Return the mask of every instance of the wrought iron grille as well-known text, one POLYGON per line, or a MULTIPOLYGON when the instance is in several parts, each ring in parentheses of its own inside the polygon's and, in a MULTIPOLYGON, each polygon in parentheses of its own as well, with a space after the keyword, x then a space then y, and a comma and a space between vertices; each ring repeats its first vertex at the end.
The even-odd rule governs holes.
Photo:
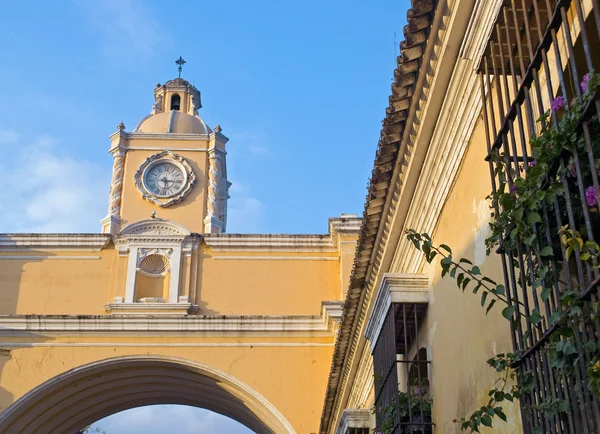
POLYGON ((378 431, 392 432, 396 434, 432 434, 431 403, 429 392, 428 370, 430 362, 427 358, 426 351, 419 346, 418 332, 428 305, 420 303, 392 303, 384 322, 373 352, 375 377, 375 408, 378 431))
MULTIPOLYGON (((549 355, 564 338, 557 332, 565 295, 571 293, 581 303, 582 315, 590 315, 592 304, 596 301, 600 277, 596 259, 590 260, 576 248, 570 257, 559 230, 565 226, 581 233, 583 239, 600 242, 600 221, 597 204, 592 206, 600 197, 597 169, 599 165, 600 127, 598 120, 600 101, 597 90, 591 94, 586 90, 589 73, 598 68, 600 57, 600 11, 597 0, 506 0, 502 6, 479 67, 488 155, 493 195, 516 192, 520 181, 525 178, 538 157, 532 144, 546 127, 555 132, 570 107, 580 107, 574 122, 575 136, 566 140, 574 146, 565 146, 544 175, 546 180, 539 189, 558 184, 561 192, 549 203, 543 203, 539 214, 525 221, 534 234, 530 239, 513 238, 516 230, 508 228, 501 236, 498 251, 501 255, 507 298, 516 306, 511 327, 513 345, 519 358, 515 365, 532 383, 531 392, 521 396, 523 425, 525 433, 600 433, 600 404, 586 383, 587 368, 597 353, 586 346, 586 342, 599 342, 600 322, 571 322, 578 341, 584 344, 577 348, 579 356, 569 372, 552 363, 549 355), (546 269, 551 283, 543 286, 537 279, 543 263, 549 265, 546 269), (550 411, 551 404, 559 401, 567 404, 561 411, 550 411), (530 320, 539 313, 542 319, 530 320)), ((512 205, 494 200, 492 204, 495 217, 512 205)))

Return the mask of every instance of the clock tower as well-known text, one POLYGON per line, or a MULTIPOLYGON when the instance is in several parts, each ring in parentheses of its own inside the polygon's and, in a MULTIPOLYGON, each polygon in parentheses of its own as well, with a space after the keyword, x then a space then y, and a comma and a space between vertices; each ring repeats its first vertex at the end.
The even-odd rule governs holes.
POLYGON ((185 79, 176 78, 163 84, 157 84, 154 90, 154 102, 150 114, 142 119, 132 132, 127 132, 123 123, 119 124, 115 133, 110 136, 111 143, 110 152, 114 158, 108 213, 101 223, 103 233, 119 234, 126 226, 151 218, 176 223, 192 233, 224 233, 226 228, 228 191, 230 184, 227 179, 225 146, 228 140, 218 125, 213 129, 207 126, 197 111, 202 107, 200 91, 185 79))

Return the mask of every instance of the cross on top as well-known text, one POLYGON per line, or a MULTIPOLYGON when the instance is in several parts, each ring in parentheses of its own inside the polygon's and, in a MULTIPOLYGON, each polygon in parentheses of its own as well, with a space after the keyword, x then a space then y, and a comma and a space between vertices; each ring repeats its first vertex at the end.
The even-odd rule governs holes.
POLYGON ((178 66, 179 78, 181 78, 181 73, 183 65, 187 62, 180 56, 175 62, 178 66))

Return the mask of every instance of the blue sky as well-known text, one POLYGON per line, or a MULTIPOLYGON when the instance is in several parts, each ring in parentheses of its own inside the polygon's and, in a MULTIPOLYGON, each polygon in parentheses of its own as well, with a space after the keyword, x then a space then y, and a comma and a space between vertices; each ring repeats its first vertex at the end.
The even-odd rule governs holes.
POLYGON ((343 213, 361 214, 381 124, 387 104, 395 58, 394 33, 400 42, 409 0, 351 1, 264 1, 68 0, 42 1, 24 0, 2 4, 5 19, 1 28, 0 80, 3 84, 0 111, 0 166, 5 188, 0 189, 0 232, 98 232, 107 207, 111 164, 108 137, 121 119, 130 131, 152 109, 154 84, 177 76, 175 61, 181 54, 187 61, 182 75, 201 89, 203 107, 200 114, 211 127, 218 123, 230 140, 228 144, 228 173, 232 183, 228 232, 325 233, 328 218, 343 213))

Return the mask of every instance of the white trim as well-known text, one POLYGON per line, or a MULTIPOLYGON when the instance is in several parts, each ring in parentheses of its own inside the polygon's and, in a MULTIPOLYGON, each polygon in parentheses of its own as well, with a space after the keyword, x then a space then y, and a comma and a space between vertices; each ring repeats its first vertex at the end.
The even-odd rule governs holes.
POLYGON ((181 272, 180 268, 182 252, 181 245, 173 248, 173 252, 170 259, 171 267, 171 271, 169 289, 169 304, 178 305, 179 288, 179 284, 181 272))
POLYGON ((137 266, 138 248, 131 247, 129 251, 128 260, 126 281, 125 294, 125 304, 133 303, 134 299, 135 290, 137 273, 137 266))
MULTIPOLYGON (((329 332, 328 324, 322 316, 239 316, 235 315, 227 316, 183 316, 176 314, 162 316, 114 315, 64 316, 12 315, 0 316, 0 335, 8 335, 12 336, 19 332, 32 333, 108 332, 112 333, 117 332, 173 332, 178 333, 199 332, 308 332, 329 332)), ((134 303, 141 309, 155 305, 151 304, 134 303)), ((178 306, 190 304, 178 303, 178 306)), ((119 305, 128 305, 123 302, 119 305)))
POLYGON ((72 256, 58 255, 54 256, 48 255, 12 255, 8 256, 4 255, 0 255, 0 260, 55 260, 97 260, 101 259, 101 256, 72 256))
POLYGON ((171 302, 143 303, 145 302, 126 302, 122 303, 114 302, 108 303, 104 305, 105 311, 108 313, 122 313, 136 315, 153 315, 160 314, 171 315, 179 313, 183 314, 194 313, 198 310, 198 306, 186 303, 171 302))
POLYGON ((373 351, 381 330, 388 311, 392 303, 418 303, 429 304, 429 279, 427 275, 421 274, 385 273, 373 304, 373 309, 366 325, 365 331, 365 335, 370 342, 371 351, 373 351))
POLYGON ((5 251, 24 250, 36 248, 43 249, 54 249, 99 251, 106 247, 112 237, 108 234, 6 234, 0 234, 0 251, 5 251))
POLYGON ((178 141, 201 141, 209 141, 209 134, 178 133, 161 133, 139 132, 131 132, 126 134, 126 139, 142 139, 178 141))
MULTIPOLYGON (((170 147, 169 146, 169 150, 177 152, 183 151, 188 152, 207 152, 208 150, 209 149, 195 148, 170 147)), ((163 149, 163 148, 159 146, 155 147, 141 146, 131 146, 127 148, 128 151, 133 150, 155 151, 159 151, 163 149)))
POLYGON ((332 238, 328 235, 280 235, 258 234, 246 234, 242 235, 234 234, 205 234, 203 237, 207 246, 214 250, 224 251, 247 250, 263 251, 282 250, 288 249, 292 251, 322 251, 331 252, 336 251, 334 245, 332 238))
POLYGON ((43 347, 333 347, 334 343, 319 343, 277 342, 243 342, 221 343, 204 343, 200 342, 194 343, 143 343, 137 342, 133 343, 111 342, 104 342, 100 343, 96 342, 91 343, 79 342, 42 342, 38 343, 34 342, 25 343, 19 342, 0 342, 0 347, 24 348, 43 347))
POLYGON ((249 256, 213 256, 212 259, 217 260, 289 260, 322 261, 339 261, 339 257, 331 257, 309 256, 249 256))
POLYGON ((371 411, 367 409, 345 409, 342 414, 337 430, 334 432, 337 434, 348 434, 348 430, 351 428, 370 428, 370 419, 371 411))

